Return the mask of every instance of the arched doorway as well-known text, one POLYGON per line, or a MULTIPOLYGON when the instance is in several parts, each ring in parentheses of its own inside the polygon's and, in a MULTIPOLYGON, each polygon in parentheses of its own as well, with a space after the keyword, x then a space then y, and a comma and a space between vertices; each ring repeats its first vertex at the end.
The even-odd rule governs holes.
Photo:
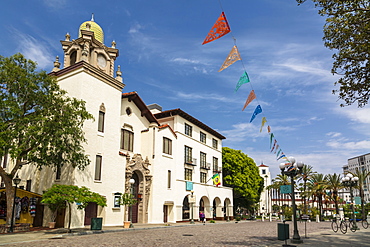
POLYGON ((182 212, 182 220, 189 220, 190 218, 190 209, 189 205, 188 196, 185 196, 183 201, 182 212))
POLYGON ((230 220, 232 215, 233 215, 232 210, 231 202, 229 198, 226 198, 224 201, 224 206, 223 210, 224 214, 224 220, 230 220))
MULTIPOLYGON (((134 172, 131 178, 135 180, 134 184, 131 185, 131 194, 135 197, 133 198, 138 199, 138 194, 139 182, 140 184, 139 178, 136 172, 134 172)), ((132 215, 129 215, 129 220, 133 220, 132 221, 132 223, 138 223, 138 201, 136 204, 132 205, 130 209, 132 215), (132 219, 131 218, 132 216, 132 219)))
POLYGON ((213 200, 212 215, 213 219, 218 220, 222 220, 223 218, 222 212, 223 206, 222 208, 221 200, 217 197, 213 200))

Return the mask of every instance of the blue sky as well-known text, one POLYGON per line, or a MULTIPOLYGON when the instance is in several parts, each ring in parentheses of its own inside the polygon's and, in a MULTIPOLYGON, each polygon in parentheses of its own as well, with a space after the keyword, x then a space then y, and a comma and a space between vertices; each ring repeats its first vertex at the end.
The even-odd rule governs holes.
POLYGON ((252 157, 258 165, 262 162, 270 167, 273 176, 279 173, 277 155, 270 151, 270 140, 266 129, 260 133, 261 118, 265 116, 280 147, 285 154, 312 166, 317 171, 325 174, 340 173, 348 158, 369 153, 370 141, 370 106, 360 109, 355 106, 341 108, 336 96, 331 93, 338 77, 331 74, 332 52, 324 47, 322 39, 324 20, 310 2, 298 7, 294 0, 218 1, 214 0, 182 1, 164 0, 150 1, 146 0, 124 1, 19 0, 15 1, 2 1, 0 12, 0 55, 9 56, 19 52, 36 61, 41 69, 51 71, 56 56, 63 57, 60 41, 69 33, 72 39, 78 38, 78 29, 81 23, 91 19, 92 12, 96 22, 103 28, 107 47, 114 39, 120 52, 115 65, 121 65, 125 84, 124 92, 137 91, 146 104, 158 103, 165 110, 180 108, 226 136, 224 146, 240 150, 252 157), (238 61, 222 72, 217 72, 234 44, 234 37, 251 83, 243 85, 235 94, 235 86, 244 71, 242 62, 238 61), (204 39, 222 11, 226 14, 232 32, 213 42, 202 45, 204 39), (257 97, 242 113, 243 105, 253 86, 257 97), (259 103, 264 111, 249 123, 252 113, 259 103))

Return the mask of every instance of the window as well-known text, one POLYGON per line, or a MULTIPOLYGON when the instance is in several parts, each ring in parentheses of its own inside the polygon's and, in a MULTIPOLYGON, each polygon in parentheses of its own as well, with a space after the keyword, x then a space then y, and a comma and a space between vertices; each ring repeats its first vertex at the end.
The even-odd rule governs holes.
POLYGON ((216 148, 217 150, 218 146, 218 141, 217 140, 213 138, 212 140, 212 144, 213 148, 216 148))
POLYGON ((103 102, 100 106, 99 112, 98 123, 98 131, 100 132, 104 132, 104 128, 105 114, 105 107, 103 102))
POLYGON ((57 166, 56 169, 56 175, 55 179, 58 180, 60 180, 61 176, 61 166, 57 166))
POLYGON ((26 183, 26 189, 27 191, 31 191, 31 188, 32 180, 27 180, 26 183))
POLYGON ((207 181, 206 177, 207 179, 207 173, 201 172, 200 175, 200 182, 202 183, 206 183, 207 181))
POLYGON ((206 153, 200 152, 200 167, 202 168, 206 168, 206 153))
POLYGON ((185 146, 185 163, 192 163, 192 148, 187 146, 185 146))
POLYGON ((163 138, 163 153, 167 154, 172 155, 172 140, 168 138, 164 137, 163 138))
POLYGON ((185 180, 193 181, 192 180, 192 169, 185 168, 185 180))
POLYGON ((167 183, 167 187, 168 189, 171 188, 171 170, 168 170, 168 174, 167 178, 168 176, 167 181, 168 179, 167 183))
POLYGON ((202 132, 200 132, 200 140, 202 143, 206 143, 206 134, 202 132))
POLYGON ((192 135, 192 126, 189 125, 185 123, 185 134, 191 137, 192 135))
POLYGON ((134 133, 128 130, 124 129, 122 129, 121 134, 122 134, 121 139, 121 149, 122 149, 133 152, 133 149, 134 133))
POLYGON ((219 171, 218 162, 218 158, 214 157, 213 158, 213 171, 218 172, 219 171))
POLYGON ((264 169, 262 169, 262 174, 266 174, 266 170, 264 169))
POLYGON ((100 181, 101 180, 101 176, 102 160, 102 156, 98 155, 96 155, 95 171, 95 179, 96 181, 100 181))

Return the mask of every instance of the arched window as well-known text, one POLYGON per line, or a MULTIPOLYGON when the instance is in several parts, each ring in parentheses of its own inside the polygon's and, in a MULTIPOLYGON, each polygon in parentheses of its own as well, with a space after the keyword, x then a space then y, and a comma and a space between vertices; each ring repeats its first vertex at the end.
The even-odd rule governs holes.
POLYGON ((70 65, 74 65, 76 63, 77 57, 77 51, 73 51, 70 55, 70 65))

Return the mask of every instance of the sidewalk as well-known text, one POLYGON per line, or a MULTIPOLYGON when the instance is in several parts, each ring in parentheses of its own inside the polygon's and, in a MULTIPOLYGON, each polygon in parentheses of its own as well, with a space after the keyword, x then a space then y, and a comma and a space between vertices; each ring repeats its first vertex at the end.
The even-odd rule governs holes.
MULTIPOLYGON (((38 240, 65 238, 80 235, 110 233, 126 231, 131 231, 157 228, 176 227, 188 227, 201 225, 201 223, 191 224, 188 222, 180 222, 182 223, 166 224, 134 224, 134 228, 125 229, 121 226, 103 226, 103 230, 96 230, 92 231, 89 227, 84 228, 72 229, 72 233, 67 233, 67 229, 45 229, 36 231, 24 232, 18 232, 10 234, 0 234, 0 246, 9 244, 24 243, 30 242, 38 240)), ((310 246, 321 247, 347 247, 370 246, 370 228, 366 229, 362 228, 354 233, 349 231, 345 235, 339 232, 335 233, 330 229, 323 231, 323 230, 316 232, 311 232, 307 234, 308 238, 305 238, 304 230, 300 232, 300 236, 303 241, 303 244, 291 244, 290 240, 286 240, 288 245, 294 245, 298 247, 306 247, 310 246)), ((269 246, 283 246, 286 242, 276 239, 277 240, 271 239, 269 246)), ((253 222, 240 222, 239 226, 243 226, 245 227, 252 226, 253 222)), ((217 221, 215 225, 224 224, 236 224, 233 222, 217 221)), ((276 223, 275 224, 269 225, 275 229, 276 223)), ((213 223, 208 223, 205 225, 209 225, 213 223)), ((266 221, 266 228, 268 223, 266 221)))

